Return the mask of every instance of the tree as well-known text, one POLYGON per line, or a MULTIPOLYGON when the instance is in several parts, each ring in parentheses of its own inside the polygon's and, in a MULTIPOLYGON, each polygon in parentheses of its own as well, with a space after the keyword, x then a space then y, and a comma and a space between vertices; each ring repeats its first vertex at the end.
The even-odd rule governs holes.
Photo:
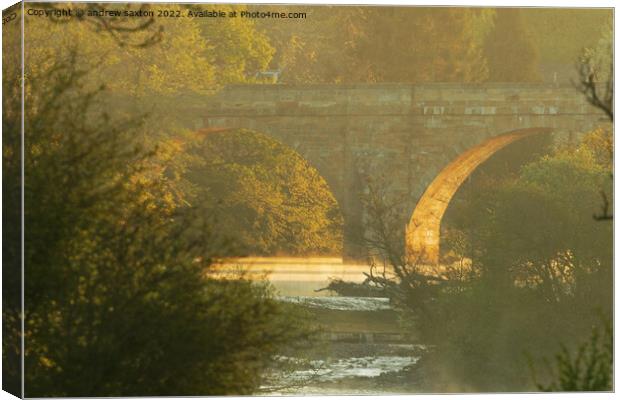
POLYGON ((322 7, 309 10, 311 18, 302 27, 290 21, 286 27, 265 27, 276 48, 275 62, 283 71, 283 81, 292 83, 301 82, 349 83, 364 82, 481 82, 487 77, 486 63, 481 51, 482 39, 489 28, 491 10, 410 7, 404 8, 382 7, 322 7))
POLYGON ((574 60, 579 57, 583 49, 590 47, 601 38, 601 27, 608 24, 611 14, 611 9, 599 8, 558 8, 524 7, 519 10, 524 24, 528 29, 539 50, 541 64, 565 65, 572 69, 574 65, 574 60))
MULTIPOLYGON (((571 354, 570 350, 565 346, 561 346, 561 350, 555 357, 555 369, 547 360, 547 366, 552 379, 548 384, 537 383, 538 389, 542 391, 560 391, 564 392, 573 391, 611 391, 613 387, 613 337, 611 323, 607 322, 603 329, 597 328, 593 329, 589 340, 581 344, 575 354, 571 354)), ((532 372, 536 381, 536 372, 532 366, 532 372)))
MULTIPOLYGON (((135 132, 141 118, 111 119, 100 110, 101 90, 88 90, 89 74, 78 66, 77 55, 56 60, 50 69, 27 81, 25 185, 25 332, 27 351, 25 358, 26 396, 91 396, 251 394, 260 386, 261 374, 278 350, 307 337, 303 322, 273 299, 269 287, 237 277, 226 282, 213 275, 210 265, 213 258, 226 250, 229 240, 217 234, 207 213, 179 200, 163 166, 153 166, 155 149, 144 148, 135 132)), ((20 174, 7 175, 6 188, 19 186, 20 174)), ((5 143, 4 154, 17 154, 18 142, 5 143)), ((19 237, 11 237, 10 248, 19 248, 19 237)), ((3 126, 17 129, 20 124, 4 120, 3 126)), ((17 164, 10 161, 12 173, 17 164)), ((14 119, 20 114, 9 113, 14 119)))
MULTIPOLYGON (((477 342, 480 353, 497 360, 496 364, 485 361, 494 371, 484 368, 484 373, 491 377, 504 370, 504 377, 496 376, 497 381, 508 382, 525 368, 524 351, 539 355, 548 354, 558 341, 564 341, 569 347, 580 341, 594 322, 593 311, 597 310, 607 317, 611 311, 612 299, 611 271, 612 230, 591 219, 591 210, 598 203, 597 189, 604 186, 609 194, 610 182, 606 179, 611 164, 600 161, 589 137, 577 148, 561 150, 524 167, 515 181, 504 183, 487 204, 485 216, 480 218, 484 239, 477 242, 482 248, 477 265, 481 266, 482 285, 472 299, 481 296, 492 298, 491 303, 484 306, 496 313, 500 323, 483 322, 489 327, 488 335, 495 329, 502 329, 501 340, 511 342, 512 349, 504 348, 496 338, 495 347, 476 338, 472 341, 467 331, 456 331, 470 338, 470 347, 477 342), (545 322, 545 331, 536 328, 536 320, 545 322), (492 355, 485 351, 483 345, 495 350, 492 355), (501 364, 508 360, 512 365, 511 369, 501 364), (506 333, 507 326, 516 333, 506 333)), ((473 305, 465 315, 471 319, 478 307, 473 305)), ((458 300, 460 313, 467 302, 466 298, 458 300)), ((531 384, 520 377, 523 386, 531 384)), ((456 345, 448 351, 459 351, 456 345)), ((467 326, 467 321, 462 321, 462 327, 467 326)))
POLYGON ((228 130, 220 132, 199 133, 194 145, 189 146, 193 155, 201 160, 200 165, 188 171, 188 179, 199 188, 198 201, 216 218, 221 227, 221 231, 237 237, 242 251, 255 255, 315 255, 320 254, 339 255, 342 251, 342 218, 337 203, 325 181, 309 163, 293 150, 262 134, 246 130, 228 130))
MULTIPOLYGON (((555 356, 555 370, 549 361, 545 360, 551 381, 547 384, 539 383, 532 361, 529 365, 533 373, 533 379, 540 390, 547 391, 611 391, 613 386, 613 334, 608 308, 602 307, 605 311, 603 320, 608 322, 604 324, 602 338, 600 328, 593 329, 590 340, 580 343, 574 355, 565 344, 561 344, 561 350, 555 356)), ((613 123, 613 62, 611 58, 611 24, 603 28, 603 35, 595 49, 585 49, 579 64, 579 80, 578 89, 583 93, 590 104, 604 112, 609 120, 613 123), (599 94, 603 85, 603 95, 599 94)), ((590 151, 595 163, 603 168, 613 180, 612 166, 613 158, 613 139, 610 131, 605 128, 600 128, 586 136, 582 147, 590 151)), ((594 221, 612 220, 613 216, 609 211, 608 197, 612 195, 608 187, 599 190, 603 201, 601 214, 594 214, 594 221)), ((602 286, 606 288, 603 297, 607 306, 611 303, 610 285, 600 285, 611 277, 603 273, 602 279, 590 288, 589 292, 594 293, 602 286)), ((601 187, 610 186, 610 183, 601 187)))
POLYGON ((612 49, 613 41, 611 24, 609 20, 602 30, 602 36, 595 47, 584 49, 578 63, 579 80, 576 87, 582 92, 590 104, 604 112, 610 121, 613 122, 613 84, 614 80, 613 71, 612 49))
POLYGON ((422 8, 413 7, 400 9, 392 8, 370 8, 366 20, 368 26, 355 51, 358 58, 366 61, 371 80, 382 82, 477 82, 485 80, 487 73, 487 66, 482 54, 480 45, 479 24, 487 22, 485 10, 472 10, 441 8, 422 8))
MULTIPOLYGON (((244 82, 253 82, 256 72, 266 69, 276 51, 263 31, 253 20, 246 18, 227 18, 216 23, 205 21, 199 24, 201 32, 201 38, 207 42, 209 63, 215 68, 215 84, 226 84, 244 82)), ((217 5, 212 8, 224 12, 235 11, 239 14, 249 8, 247 6, 237 5, 217 5)), ((193 52, 188 49, 186 53, 190 58, 193 52)))
POLYGON ((470 265, 444 266, 440 269, 426 266, 411 258, 403 258, 390 232, 398 232, 398 226, 389 227, 395 203, 380 190, 369 188, 366 204, 371 245, 380 261, 371 264, 369 275, 370 283, 379 286, 387 294, 407 325, 416 330, 421 340, 433 346, 412 372, 426 391, 531 391, 537 388, 526 372, 528 367, 526 354, 551 358, 559 340, 569 348, 579 344, 598 320, 596 311, 606 317, 611 315, 612 300, 611 267, 612 233, 610 228, 591 219, 591 208, 597 203, 596 188, 608 181, 609 157, 603 157, 606 140, 599 131, 589 134, 578 147, 562 149, 533 161, 504 181, 497 180, 461 213, 473 213, 475 207, 481 207, 468 232, 474 232, 480 237, 470 241, 476 251, 467 254, 474 259, 470 265))
MULTIPOLYGON (((158 42, 161 38, 162 27, 155 24, 155 17, 142 14, 142 12, 148 12, 149 8, 146 4, 136 5, 129 4, 115 7, 114 11, 118 11, 120 13, 114 17, 98 14, 101 10, 106 8, 107 3, 97 3, 96 2, 81 5, 83 12, 77 13, 73 10, 72 17, 84 24, 89 24, 92 30, 105 34, 111 38, 121 47, 125 46, 136 47, 147 47, 158 42), (130 13, 132 15, 123 15, 124 12, 130 13)), ((67 9, 52 3, 45 4, 47 10, 54 12, 48 16, 51 21, 62 24, 68 23, 71 20, 64 17, 61 11, 67 9)))
MULTIPOLYGON (((206 94, 214 93, 223 84, 248 81, 259 70, 265 67, 270 61, 273 51, 265 36, 257 30, 251 20, 239 18, 228 18, 214 23, 198 18, 156 18, 153 23, 141 29, 126 23, 136 24, 142 18, 106 18, 87 17, 72 19, 29 18, 24 30, 29 44, 26 49, 26 74, 33 78, 39 70, 46 71, 56 58, 66 57, 68 50, 76 46, 81 49, 79 62, 82 67, 97 71, 109 90, 126 96, 139 97, 141 101, 153 96, 185 94, 189 93, 206 94), (121 39, 115 34, 118 30, 127 34, 121 39), (93 21, 101 23, 93 30, 93 21)), ((140 11, 144 5, 114 5, 106 4, 105 9, 140 11)), ((166 5, 167 12, 186 14, 187 8, 182 5, 166 5)), ((214 6, 214 8, 229 12, 230 6, 214 6)), ((93 5, 87 9, 96 9, 101 6, 93 5)))
POLYGON ((280 69, 282 73, 282 82, 289 83, 338 83, 363 81, 358 78, 365 73, 363 62, 353 53, 363 33, 367 7, 336 7, 332 6, 310 7, 301 7, 295 6, 291 11, 307 13, 308 18, 301 22, 297 20, 281 20, 277 25, 267 20, 258 21, 258 26, 264 30, 275 50, 274 56, 270 64, 272 69, 280 69))
MULTIPOLYGON (((612 53, 612 33, 611 24, 609 21, 603 29, 603 34, 596 47, 591 49, 585 49, 578 64, 579 81, 577 85, 578 90, 584 95, 589 103, 593 106, 604 112, 611 123, 613 123, 614 111, 614 88, 613 61, 611 57, 612 53)), ((604 190, 599 190, 602 200, 601 213, 594 216, 595 220, 610 220, 614 218, 610 210, 609 198, 607 194, 604 190)), ((603 145, 603 150, 606 152, 605 157, 611 160, 613 157, 613 142, 611 134, 607 133, 607 139, 602 142, 599 139, 599 144, 603 145)), ((610 170, 609 176, 613 179, 613 174, 610 170)))
POLYGON ((442 263, 450 264, 455 260, 465 263, 471 262, 475 263, 480 260, 479 251, 485 248, 485 243, 491 234, 484 229, 489 225, 484 226, 479 222, 489 218, 488 210, 497 204, 498 187, 502 186, 507 180, 514 180, 518 178, 522 167, 535 161, 552 151, 552 145, 553 139, 551 135, 534 135, 516 142, 497 152, 472 172, 466 181, 452 198, 441 223, 442 247, 442 263))
POLYGON ((484 48, 484 54, 488 63, 489 73, 488 80, 492 82, 535 82, 540 80, 539 61, 538 50, 528 29, 524 22, 520 9, 512 8, 498 8, 496 12, 496 16, 493 29, 486 38, 484 48))

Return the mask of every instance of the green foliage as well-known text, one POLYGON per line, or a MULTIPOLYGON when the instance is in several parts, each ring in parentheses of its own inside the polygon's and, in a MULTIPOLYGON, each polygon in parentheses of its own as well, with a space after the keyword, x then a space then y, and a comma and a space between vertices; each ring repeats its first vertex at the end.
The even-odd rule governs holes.
MULTIPOLYGON (((597 222, 592 216, 599 204, 598 190, 610 193, 609 132, 598 130, 586 136, 579 146, 563 147, 550 154, 531 161, 519 171, 508 167, 505 178, 491 173, 481 175, 458 209, 464 218, 452 218, 466 229, 455 229, 453 253, 461 251, 460 258, 466 261, 436 270, 417 264, 414 260, 398 261, 398 257, 385 256, 390 273, 371 276, 373 282, 383 287, 407 323, 419 334, 420 340, 434 346, 422 359, 414 372, 425 390, 431 392, 532 391, 538 389, 528 373, 528 355, 538 358, 551 357, 560 342, 571 348, 577 347, 599 320, 598 314, 610 319, 613 301, 612 270, 612 226, 607 222, 597 222)), ((579 362, 561 355, 563 387, 574 377, 573 387, 603 387, 604 376, 610 365, 606 357, 598 364, 591 361, 604 352, 582 349, 579 362)), ((490 163, 498 167, 506 157, 499 157, 490 163)), ((379 243, 376 247, 392 252, 389 245, 379 243)), ((376 232, 381 224, 371 223, 367 227, 376 232)), ((368 212, 379 221, 380 214, 368 212)), ((383 209, 375 204, 374 211, 383 209)))
POLYGON ((366 20, 367 27, 356 51, 357 58, 367 61, 363 72, 368 74, 370 80, 381 82, 475 82, 484 81, 487 76, 487 67, 480 46, 478 31, 474 26, 484 20, 478 17, 485 10, 438 8, 370 8, 366 20))
POLYGON ((305 7, 295 6, 291 11, 307 13, 308 17, 302 22, 294 20, 282 20, 275 24, 268 20, 257 21, 258 26, 264 30, 275 50, 274 56, 270 67, 282 70, 282 82, 287 83, 332 83, 353 82, 357 81, 357 76, 364 73, 360 64, 361 60, 356 57, 354 50, 363 32, 362 18, 364 18, 364 9, 357 7, 334 7, 330 6, 314 7, 305 7))
POLYGON ((467 258, 475 262, 479 260, 487 238, 492 235, 488 230, 491 225, 480 223, 492 217, 490 211, 497 205, 498 188, 508 180, 516 180, 519 176, 522 166, 535 161, 552 151, 552 137, 548 135, 534 135, 527 138, 522 139, 498 151, 474 171, 453 197, 447 210, 442 220, 442 258, 447 262, 467 258))
POLYGON ((551 297, 559 295, 559 291, 569 290, 578 271, 590 271, 597 268, 610 268, 611 258, 610 250, 611 226, 597 223, 591 216, 598 211, 600 200, 600 190, 610 196, 611 190, 609 154, 610 150, 609 133, 604 130, 597 130, 585 136, 582 144, 572 148, 562 148, 527 165, 516 176, 513 172, 502 182, 497 175, 490 181, 483 173, 475 177, 470 188, 460 192, 455 200, 454 210, 449 210, 447 222, 465 234, 466 253, 461 255, 472 259, 475 266, 483 264, 509 274, 513 278, 539 282, 551 290, 557 274, 566 274, 565 267, 573 271, 562 278, 562 290, 558 287, 552 288, 555 294, 549 293, 551 297))
MULTIPOLYGON (((201 34, 200 38, 207 44, 207 55, 209 62, 214 68, 216 84, 224 84, 244 82, 252 82, 254 74, 258 71, 265 70, 273 56, 275 50, 270 43, 266 35, 258 28, 253 20, 246 18, 227 18, 222 21, 210 21, 206 19, 199 24, 201 34)), ((233 11, 240 12, 247 9, 247 6, 227 5, 211 5, 210 9, 220 10, 227 13, 233 11)), ((190 57, 195 53, 189 48, 182 53, 190 57)))
POLYGON ((611 9, 597 8, 533 8, 520 8, 524 23, 528 28, 539 50, 540 58, 543 63, 564 63, 572 66, 584 48, 590 48, 601 39, 601 31, 605 32, 604 35, 611 35, 612 29, 608 23, 613 15, 611 9))
POLYGON ((337 203, 324 180, 297 152, 262 134, 246 130, 227 130, 229 131, 207 133, 197 139, 191 151, 202 163, 188 171, 188 179, 196 185, 199 192, 197 201, 218 221, 220 233, 236 237, 242 251, 255 255, 285 254, 289 255, 340 254, 342 250, 342 218, 337 203))
POLYGON ((553 380, 547 384, 537 383, 538 389, 542 391, 611 391, 613 386, 613 338, 611 324, 607 323, 603 330, 602 335, 599 329, 593 329, 590 339, 580 345, 574 356, 565 345, 561 345, 561 351, 555 355, 555 371, 548 362, 547 367, 552 370, 553 380))
POLYGON ((611 182, 608 177, 608 169, 596 163, 593 150, 583 145, 573 150, 562 150, 552 156, 548 156, 523 168, 519 181, 506 186, 498 200, 499 207, 493 212, 494 226, 490 231, 495 240, 490 239, 487 245, 488 255, 493 259, 486 262, 510 266, 516 275, 524 274, 524 279, 534 279, 549 290, 548 296, 557 297, 563 291, 575 292, 578 276, 598 269, 611 271, 611 224, 601 224, 592 218, 600 201, 599 190, 611 194, 611 182))
MULTIPOLYGON (((584 47, 592 48, 601 37, 601 27, 610 15, 609 10, 529 9, 462 8, 458 9, 414 7, 295 7, 290 11, 305 11, 309 17, 302 23, 295 20, 283 20, 275 24, 268 20, 257 22, 259 28, 264 29, 275 51, 271 66, 283 70, 282 80, 287 83, 420 82, 535 82, 541 80, 541 71, 548 69, 564 71, 574 69, 574 62, 584 47)), ((605 27, 602 34, 609 36, 612 29, 605 27)))
POLYGON ((610 194, 611 183, 608 177, 610 165, 595 154, 601 154, 598 144, 607 143, 595 134, 588 135, 580 146, 561 149, 525 166, 515 179, 495 184, 494 191, 482 191, 466 212, 478 217, 469 220, 473 225, 465 232, 475 231, 478 236, 469 242, 475 245, 469 254, 477 278, 464 283, 465 290, 460 292, 444 289, 432 307, 434 319, 424 323, 425 335, 436 340, 437 350, 433 357, 438 375, 464 390, 533 390, 532 383, 524 372, 526 368, 525 352, 545 357, 559 340, 573 344, 581 339, 595 321, 592 310, 598 309, 606 316, 610 315, 612 303, 611 269, 612 261, 612 227, 591 218, 600 200, 598 193, 601 188, 610 194))
POLYGON ((307 82, 345 83, 353 82, 482 82, 487 76, 486 62, 481 51, 481 39, 490 25, 489 10, 410 7, 401 8, 387 7, 314 7, 308 10, 309 18, 303 25, 290 23, 283 26, 265 28, 276 48, 274 64, 283 69, 283 81, 292 83, 307 82))
POLYGON ((599 40, 593 45, 585 49, 581 55, 581 61, 589 64, 593 70, 592 72, 596 74, 596 81, 600 82, 613 81, 613 61, 612 57, 613 53, 613 31, 612 22, 609 18, 601 29, 601 35, 599 40))
POLYGON ((489 81, 496 82, 534 82, 540 80, 538 49, 523 19, 520 9, 506 9, 496 9, 496 16, 493 29, 486 38, 484 49, 484 54, 488 62, 489 74, 489 81))
MULTIPOLYGON (((274 300, 269 287, 245 280, 242 276, 226 281, 212 274, 210 266, 213 255, 223 253, 228 245, 216 232, 205 210, 188 206, 170 178, 157 148, 149 150, 141 142, 135 117, 128 120, 112 119, 100 110, 100 91, 90 91, 83 85, 90 75, 76 67, 75 52, 69 60, 58 59, 50 70, 30 79, 27 88, 25 168, 25 299, 25 375, 27 396, 98 396, 251 394, 260 386, 262 373, 277 350, 307 336, 304 321, 274 300)), ((11 162, 11 173, 3 184, 10 188, 19 185, 18 166, 11 162)), ((5 143, 4 154, 17 154, 19 142, 5 143)))
POLYGON ((442 290, 436 298, 435 303, 430 305, 431 320, 419 320, 420 334, 436 346, 424 362, 425 389, 440 392, 469 392, 524 391, 532 389, 523 352, 527 350, 535 352, 555 343, 555 338, 542 333, 536 328, 541 324, 551 328, 559 321, 547 318, 549 309, 535 293, 525 292, 486 281, 472 281, 457 292, 447 289, 442 290))
MULTIPOLYGON (((140 43, 151 38, 156 31, 159 40, 147 46, 120 46, 116 37, 104 29, 93 29, 92 22, 97 18, 62 20, 32 17, 26 19, 25 33, 29 46, 25 49, 27 75, 33 77, 50 67, 55 59, 67 57, 70 48, 78 47, 82 56, 79 61, 81 66, 97 72, 100 78, 95 82, 106 82, 108 89, 115 92, 146 98, 154 96, 195 93, 202 94, 212 93, 223 84, 245 82, 259 70, 265 68, 271 59, 273 51, 265 36, 257 30, 251 20, 242 18, 228 18, 216 21, 204 18, 156 18, 148 29, 131 32, 131 41, 140 43)), ((189 6, 169 4, 164 7, 169 12, 179 12, 184 16, 189 6)), ((108 5, 107 9, 113 8, 139 10, 143 5, 108 5)), ((123 27, 123 21, 114 19, 109 25, 123 27)), ((213 9, 232 10, 231 6, 212 6, 213 9)), ((65 4, 66 8, 84 6, 65 4)), ((150 7, 156 10, 160 7, 150 7)))

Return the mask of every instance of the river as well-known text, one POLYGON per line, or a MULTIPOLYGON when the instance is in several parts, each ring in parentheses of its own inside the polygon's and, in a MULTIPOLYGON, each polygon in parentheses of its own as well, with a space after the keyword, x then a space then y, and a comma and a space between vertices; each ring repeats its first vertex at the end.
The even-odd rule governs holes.
POLYGON ((247 272, 249 277, 256 279, 265 278, 270 281, 281 296, 329 296, 328 292, 317 292, 315 291, 326 286, 331 278, 338 278, 348 281, 360 283, 364 281, 365 277, 363 273, 369 270, 368 265, 360 264, 344 263, 342 258, 330 257, 248 257, 244 258, 230 259, 220 265, 219 270, 223 272, 233 272, 241 269, 247 272))
POLYGON ((282 355, 278 357, 279 369, 270 371, 259 394, 390 394, 411 392, 412 388, 397 379, 399 374, 415 365, 426 349, 400 327, 397 313, 391 309, 388 298, 366 297, 342 297, 328 291, 317 291, 328 285, 331 278, 360 283, 367 277, 363 273, 369 271, 368 265, 343 262, 342 258, 314 257, 303 258, 287 257, 252 257, 228 260, 217 267, 224 274, 242 270, 251 279, 266 279, 274 286, 279 300, 308 308, 325 329, 320 346, 302 355, 282 355))

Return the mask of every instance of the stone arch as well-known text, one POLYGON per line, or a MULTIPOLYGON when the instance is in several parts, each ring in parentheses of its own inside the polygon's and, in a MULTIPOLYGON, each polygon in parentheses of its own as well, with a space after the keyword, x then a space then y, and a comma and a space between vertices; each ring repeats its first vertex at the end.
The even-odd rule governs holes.
POLYGON ((413 212, 409 223, 406 228, 406 249, 408 257, 422 263, 435 265, 439 263, 440 229, 443 216, 452 198, 461 185, 476 168, 499 150, 514 142, 529 136, 551 132, 553 128, 526 128, 512 131, 489 139, 469 149, 462 153, 445 167, 435 178, 427 188, 418 202, 413 212))

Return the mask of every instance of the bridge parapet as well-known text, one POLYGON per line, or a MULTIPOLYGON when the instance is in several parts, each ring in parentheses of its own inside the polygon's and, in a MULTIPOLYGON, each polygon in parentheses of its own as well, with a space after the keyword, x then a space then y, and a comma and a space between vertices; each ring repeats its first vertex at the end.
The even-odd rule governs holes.
POLYGON ((530 114, 538 115, 591 114, 592 110, 583 97, 571 86, 496 84, 479 85, 433 84, 420 85, 408 84, 328 85, 236 85, 230 86, 205 102, 203 110, 210 116, 282 116, 315 115, 346 116, 383 115, 495 115, 530 114))

